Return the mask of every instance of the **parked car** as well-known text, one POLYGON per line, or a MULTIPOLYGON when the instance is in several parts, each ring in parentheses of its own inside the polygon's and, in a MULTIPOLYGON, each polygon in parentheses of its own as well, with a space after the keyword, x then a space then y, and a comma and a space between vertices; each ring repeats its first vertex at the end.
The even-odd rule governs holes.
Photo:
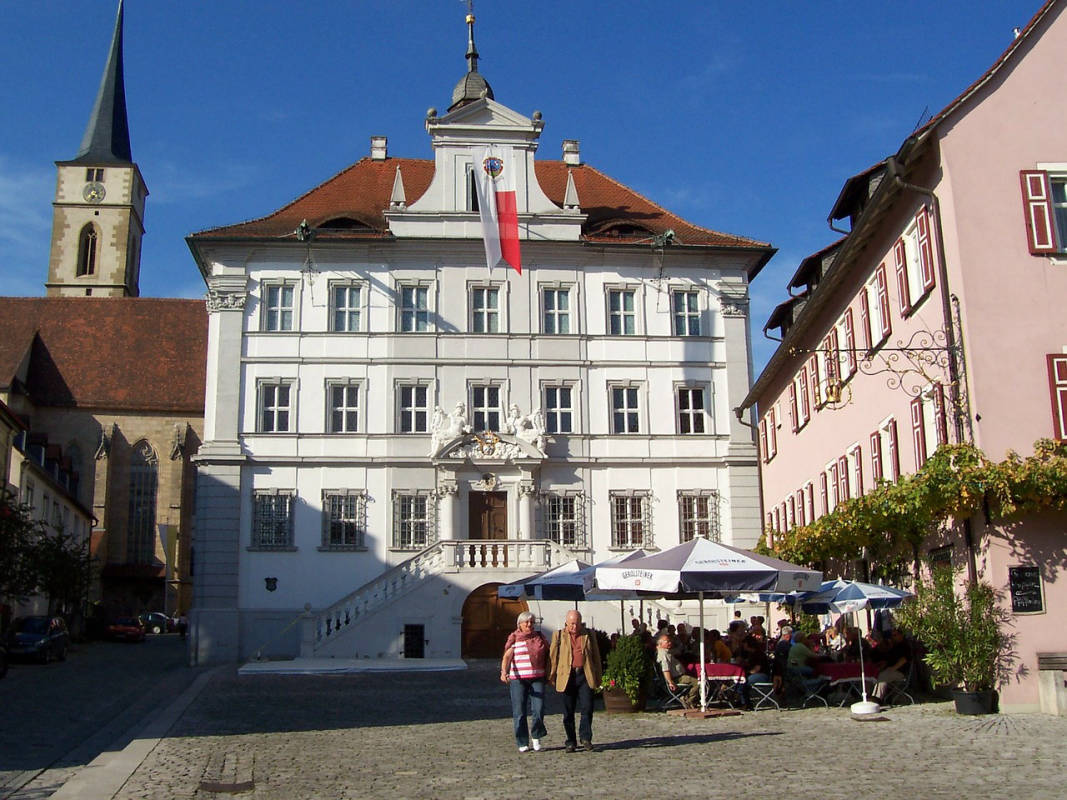
POLYGON ((166 632, 173 632, 175 629, 175 620, 161 612, 145 612, 140 617, 140 621, 147 633, 158 634, 166 632))
POLYGON ((6 644, 8 655, 17 657, 22 656, 34 658, 45 664, 54 659, 65 660, 70 638, 66 623, 60 616, 28 616, 17 618, 13 621, 7 633, 6 644))
POLYGON ((105 628, 106 637, 113 640, 132 642, 145 642, 145 630, 140 621, 135 617, 118 617, 111 621, 105 628))

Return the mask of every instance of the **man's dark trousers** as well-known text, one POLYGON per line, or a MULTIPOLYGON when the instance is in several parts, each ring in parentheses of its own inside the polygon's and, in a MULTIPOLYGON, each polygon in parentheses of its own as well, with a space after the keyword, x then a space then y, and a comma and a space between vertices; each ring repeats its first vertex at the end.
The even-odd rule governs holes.
POLYGON ((563 722, 567 744, 577 744, 575 736, 575 711, 579 711, 580 719, 578 732, 580 741, 585 742, 592 742, 593 688, 589 686, 585 675, 584 668, 571 668, 571 674, 566 688, 563 694, 563 703, 564 707, 563 722))

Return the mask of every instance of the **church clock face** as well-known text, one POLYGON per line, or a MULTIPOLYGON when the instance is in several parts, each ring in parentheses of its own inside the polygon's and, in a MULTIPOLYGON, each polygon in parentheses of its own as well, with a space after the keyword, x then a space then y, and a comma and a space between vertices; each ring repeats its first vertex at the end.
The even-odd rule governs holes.
POLYGON ((105 188, 101 183, 95 181, 86 184, 83 190, 83 197, 87 202, 94 203, 100 203, 104 198, 106 193, 105 188))

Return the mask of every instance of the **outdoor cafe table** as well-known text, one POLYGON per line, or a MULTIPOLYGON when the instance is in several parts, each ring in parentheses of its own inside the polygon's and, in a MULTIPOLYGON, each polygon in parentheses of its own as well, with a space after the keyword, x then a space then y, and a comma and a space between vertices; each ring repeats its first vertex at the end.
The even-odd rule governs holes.
POLYGON ((696 664, 690 665, 687 669, 699 677, 703 677, 708 685, 707 694, 709 701, 723 701, 732 707, 733 703, 727 693, 727 689, 745 682, 745 672, 743 668, 737 665, 729 663, 705 663, 702 668, 696 664))
POLYGON ((842 687, 846 689, 846 693, 840 705, 844 705, 853 695, 861 697, 861 681, 873 684, 880 669, 876 664, 865 663, 861 678, 861 666, 859 662, 817 662, 815 666, 815 674, 824 676, 828 678, 830 687, 842 687))

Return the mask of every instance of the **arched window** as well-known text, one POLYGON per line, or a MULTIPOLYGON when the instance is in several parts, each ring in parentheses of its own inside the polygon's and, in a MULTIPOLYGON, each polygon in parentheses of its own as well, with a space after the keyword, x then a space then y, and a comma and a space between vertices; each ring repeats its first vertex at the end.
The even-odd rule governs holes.
POLYGON ((146 441, 142 440, 134 445, 131 457, 129 480, 129 511, 127 529, 127 562, 137 564, 147 564, 154 563, 155 543, 156 501, 158 482, 158 459, 154 450, 146 441))
POLYGON ((96 229, 91 222, 84 226, 79 235, 79 243, 76 276, 95 275, 95 270, 97 255, 98 237, 96 229))

